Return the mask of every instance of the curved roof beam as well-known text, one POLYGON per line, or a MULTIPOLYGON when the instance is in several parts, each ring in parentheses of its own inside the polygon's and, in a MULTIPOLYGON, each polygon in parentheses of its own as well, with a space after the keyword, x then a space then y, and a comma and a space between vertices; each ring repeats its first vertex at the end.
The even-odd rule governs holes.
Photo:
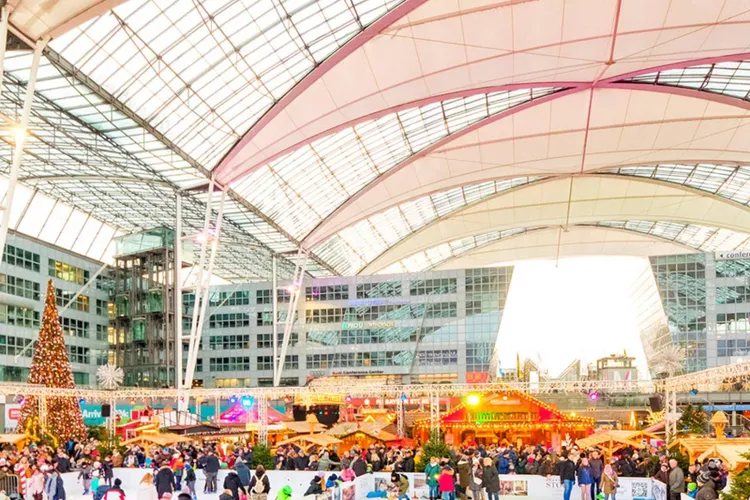
POLYGON ((387 250, 362 269, 361 274, 373 274, 404 258, 442 243, 497 230, 515 227, 529 227, 596 223, 603 220, 669 220, 691 224, 708 225, 739 232, 750 232, 750 209, 737 203, 708 196, 694 189, 648 179, 593 175, 580 177, 549 179, 508 191, 467 206, 450 217, 430 224, 387 250))
POLYGON ((517 113, 537 101, 546 102, 568 94, 571 90, 545 89, 522 89, 485 94, 441 102, 410 109, 344 131, 301 149, 259 170, 232 186, 236 191, 297 239, 304 237, 348 199, 373 180, 404 163, 409 163, 456 138, 472 132, 483 125, 517 113))
MULTIPOLYGON (((566 232, 560 227, 547 227, 523 233, 508 239, 489 241, 435 263, 430 269, 444 270, 472 267, 483 267, 521 260, 550 259, 586 255, 602 255, 643 256, 692 253, 697 251, 694 248, 662 238, 625 229, 583 225, 570 226, 566 232)), ((415 272, 427 269, 414 269, 407 272, 415 272)))
POLYGON ((420 99, 443 91, 527 81, 596 81, 617 72, 624 74, 668 61, 678 62, 695 55, 716 54, 720 56, 736 51, 737 43, 731 42, 733 32, 746 21, 735 15, 719 16, 715 8, 698 7, 688 20, 662 1, 650 14, 636 13, 633 6, 618 1, 584 2, 562 9, 552 8, 544 2, 505 2, 471 9, 448 2, 431 1, 399 22, 395 23, 341 60, 333 72, 312 83, 296 96, 294 103, 269 122, 255 125, 249 133, 253 138, 234 149, 217 168, 222 180, 225 171, 250 168, 263 163, 277 152, 343 122, 392 106, 420 99), (341 84, 347 74, 361 74, 361 84, 345 87, 341 84), (534 33, 514 34, 513 25, 522 25, 535 24, 534 33), (385 73, 385 61, 400 60, 402 68, 385 73), (586 26, 572 27, 579 12, 587 19, 586 26), (643 48, 659 33, 663 36, 648 52, 643 48), (565 53, 564 63, 560 61, 559 53, 565 53))
POLYGON ((750 119, 743 108, 688 97, 644 92, 642 88, 628 90, 598 88, 593 99, 594 108, 588 130, 591 139, 584 163, 582 147, 587 127, 585 109, 588 94, 572 89, 552 103, 545 101, 516 110, 513 119, 479 123, 464 135, 444 139, 441 143, 415 157, 401 163, 378 177, 349 198, 303 239, 303 245, 313 247, 339 231, 388 208, 426 195, 463 185, 519 176, 536 176, 567 175, 581 171, 582 161, 586 172, 619 165, 624 166, 683 161, 750 162, 750 135, 747 131, 750 119))

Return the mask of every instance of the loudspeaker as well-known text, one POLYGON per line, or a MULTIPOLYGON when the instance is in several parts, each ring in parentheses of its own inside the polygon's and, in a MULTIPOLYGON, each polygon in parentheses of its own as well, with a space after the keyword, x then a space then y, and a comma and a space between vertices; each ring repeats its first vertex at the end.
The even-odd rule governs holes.
POLYGON ((658 412, 662 410, 663 408, 663 403, 662 399, 660 395, 653 395, 649 397, 649 404, 652 412, 658 412))
POLYGON ((111 415, 111 406, 108 404, 103 404, 101 407, 101 416, 104 417, 110 417, 111 415))

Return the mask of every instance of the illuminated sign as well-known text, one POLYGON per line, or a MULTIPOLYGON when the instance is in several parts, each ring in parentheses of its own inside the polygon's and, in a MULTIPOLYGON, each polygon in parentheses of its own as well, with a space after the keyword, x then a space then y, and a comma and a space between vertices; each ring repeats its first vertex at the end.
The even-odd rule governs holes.
POLYGON ((379 321, 374 322, 348 322, 342 323, 342 330, 362 329, 385 328, 392 328, 396 326, 394 321, 379 321))

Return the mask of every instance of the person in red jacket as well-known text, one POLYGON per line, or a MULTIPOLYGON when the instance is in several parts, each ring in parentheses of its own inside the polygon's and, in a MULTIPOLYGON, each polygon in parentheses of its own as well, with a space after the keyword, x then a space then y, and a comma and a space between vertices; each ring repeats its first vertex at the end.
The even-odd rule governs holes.
POLYGON ((454 471, 448 465, 442 467, 441 473, 438 478, 439 491, 443 500, 455 500, 455 492, 454 471))

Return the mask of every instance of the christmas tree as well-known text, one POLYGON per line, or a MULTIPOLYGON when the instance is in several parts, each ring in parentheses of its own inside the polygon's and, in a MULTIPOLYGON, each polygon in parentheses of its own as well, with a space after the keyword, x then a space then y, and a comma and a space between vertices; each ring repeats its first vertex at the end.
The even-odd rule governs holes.
MULTIPOLYGON (((739 474, 731 476, 730 489, 728 493, 722 493, 721 496, 722 500, 747 500, 750 496, 750 467, 743 469, 739 474)), ((746 459, 750 458, 750 453, 741 454, 742 457, 746 459)))
MULTIPOLYGON (((75 388, 73 376, 58 315, 54 286, 51 279, 48 284, 45 306, 39 338, 34 350, 28 384, 57 388, 75 388)), ((87 433, 77 397, 47 396, 44 402, 46 425, 44 429, 40 428, 40 400, 36 397, 27 397, 24 401, 21 413, 20 430, 37 439, 47 435, 61 444, 71 438, 80 440, 85 439, 87 433)))

